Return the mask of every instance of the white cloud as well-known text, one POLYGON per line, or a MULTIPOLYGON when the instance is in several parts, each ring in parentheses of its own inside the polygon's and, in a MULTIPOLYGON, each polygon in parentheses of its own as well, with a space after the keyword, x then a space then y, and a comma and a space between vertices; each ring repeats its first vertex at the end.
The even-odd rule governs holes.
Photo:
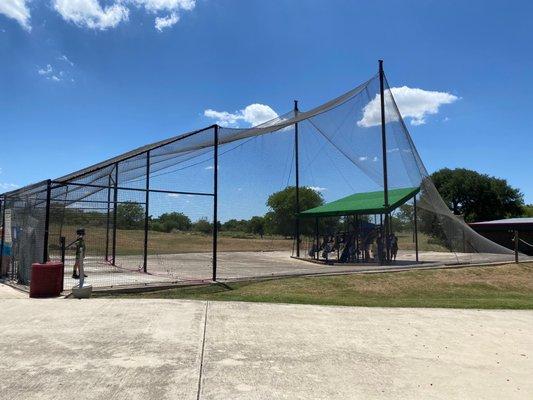
POLYGON ((317 192, 321 192, 327 190, 327 188, 316 186, 309 186, 309 188, 317 192))
POLYGON ((159 31, 161 32, 164 28, 172 27, 174 25, 179 21, 179 16, 175 13, 173 13, 166 17, 157 17, 155 20, 155 28, 159 31))
MULTIPOLYGON (((437 114, 441 105, 454 103, 459 97, 446 92, 430 91, 404 86, 402 87, 393 87, 390 90, 397 104, 403 118, 409 118, 412 125, 421 125, 426 123, 426 117, 429 115, 437 114)), ((358 126, 363 127, 370 127, 380 125, 381 121, 380 95, 379 94, 363 108, 363 116, 361 120, 357 121, 358 126)), ((386 109, 390 109, 394 108, 390 96, 387 92, 385 104, 386 109)), ((387 113, 387 122, 392 122, 397 120, 396 113, 387 113)))
POLYGON ((236 126, 241 120, 247 123, 251 126, 255 126, 263 123, 278 117, 278 115, 270 106, 262 104, 254 103, 234 113, 230 113, 226 111, 217 111, 210 109, 204 110, 204 116, 211 118, 216 119, 216 123, 225 126, 236 126))
POLYGON ((25 29, 28 31, 31 31, 30 18, 30 12, 27 4, 30 1, 24 0, 0 0, 0 14, 3 14, 9 18, 14 19, 25 29))
POLYGON ((101 6, 98 0, 53 0, 53 5, 55 9, 66 21, 71 22, 81 27, 103 30, 116 27, 120 22, 129 20, 129 9, 122 5, 117 3, 104 7, 101 6))
MULTIPOLYGON (((65 79, 66 79, 66 74, 64 71, 60 71, 56 72, 53 67, 49 64, 48 64, 43 68, 38 68, 37 73, 45 78, 45 79, 50 80, 55 82, 59 82, 65 79)), ((75 80, 71 79, 72 83, 75 80)))
POLYGON ((364 161, 368 160, 368 157, 366 156, 360 156, 359 158, 358 156, 359 161, 364 161))
POLYGON ((179 193, 169 193, 168 196, 169 197, 177 198, 181 196, 180 195, 179 193))
POLYGON ((67 63, 72 67, 74 66, 74 64, 66 55, 62 55, 56 59, 60 60, 58 61, 63 61, 67 63))
POLYGON ((0 190, 3 192, 14 190, 20 187, 19 186, 19 185, 11 183, 4 183, 0 182, 0 190))
POLYGON ((214 166, 210 165, 211 166, 207 166, 203 169, 207 170, 210 170, 214 169, 214 166))
POLYGON ((48 75, 52 73, 53 71, 53 69, 51 65, 49 63, 46 67, 38 69, 38 74, 41 75, 48 75))

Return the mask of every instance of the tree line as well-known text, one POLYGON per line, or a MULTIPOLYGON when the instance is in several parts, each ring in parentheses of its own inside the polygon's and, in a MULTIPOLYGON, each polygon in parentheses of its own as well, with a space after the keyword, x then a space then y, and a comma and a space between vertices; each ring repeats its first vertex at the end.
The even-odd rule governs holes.
MULTIPOLYGON (((523 195, 519 190, 510 186, 505 180, 465 169, 452 169, 444 168, 432 174, 431 178, 444 201, 453 213, 462 216, 466 222, 472 222, 521 216, 533 216, 533 206, 524 204, 523 195)), ((268 210, 264 216, 255 216, 249 219, 231 219, 217 225, 220 231, 248 233, 261 236, 268 235, 280 235, 286 237, 293 237, 296 217, 296 188, 291 186, 270 195, 266 203, 268 210)), ((213 229, 213 224, 206 217, 193 221, 186 214, 179 212, 168 212, 155 217, 150 215, 148 223, 150 230, 162 232, 193 231, 209 234, 213 229)), ((83 226, 107 226, 107 212, 68 208, 52 204, 51 209, 51 221, 57 218, 65 224, 83 226)), ((142 205, 134 202, 122 202, 117 205, 117 229, 144 229, 145 212, 142 205)), ((443 241, 445 236, 442 227, 442 223, 435 214, 419 209, 419 227, 421 231, 443 241)), ((394 230, 403 230, 412 229, 413 209, 411 205, 405 204, 398 209, 391 218, 394 230)), ((299 191, 300 210, 307 210, 324 204, 324 199, 321 193, 307 187, 301 187, 299 191)), ((343 222, 343 218, 324 218, 319 221, 319 230, 324 233, 337 231, 343 222)), ((300 224, 301 235, 313 235, 315 228, 315 220, 301 219, 300 224)), ((421 200, 425 194, 421 192, 421 200)))

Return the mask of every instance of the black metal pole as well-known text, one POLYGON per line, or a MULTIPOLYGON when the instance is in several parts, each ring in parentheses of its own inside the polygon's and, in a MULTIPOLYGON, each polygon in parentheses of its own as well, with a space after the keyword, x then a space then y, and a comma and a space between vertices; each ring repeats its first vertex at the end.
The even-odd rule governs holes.
POLYGON ((381 125, 382 147, 383 169, 383 176, 384 198, 384 206, 386 210, 385 219, 385 238, 386 249, 387 256, 389 253, 389 241, 387 240, 389 233, 389 214, 388 183, 387 160, 386 128, 385 126, 386 122, 385 111, 384 82, 383 60, 379 60, 379 71, 380 89, 381 111, 381 125))
POLYGON ((212 280, 215 281, 217 280, 217 247, 218 225, 218 214, 217 216, 218 208, 218 141, 218 130, 219 128, 217 124, 214 127, 214 189, 213 210, 213 241, 212 280))
POLYGON ((61 257, 61 262, 62 266, 61 273, 61 292, 63 291, 64 287, 64 280, 65 260, 66 242, 66 238, 63 236, 60 237, 61 257))
POLYGON ((1 270, 2 272, 3 264, 4 249, 5 233, 5 216, 6 200, 4 197, 0 202, 0 208, 2 211, 2 226, 1 224, 2 230, 0 240, 0 276, 2 275, 1 270))
MULTIPOLYGON (((300 222, 299 215, 300 211, 299 196, 299 140, 298 142, 299 134, 299 128, 298 123, 295 123, 295 180, 296 202, 295 207, 296 214, 295 227, 296 249, 296 256, 300 258, 300 222)), ((298 106, 298 102, 296 99, 294 102, 294 113, 296 117, 299 111, 298 106)))
POLYGON ((414 210, 414 230, 415 246, 416 262, 419 262, 418 233, 418 228, 417 213, 417 209, 416 194, 414 197, 414 206, 413 204, 414 210))
POLYGON ((109 174, 108 178, 107 199, 107 206, 106 227, 106 236, 105 257, 106 263, 109 259, 109 240, 110 218, 110 214, 111 192, 111 174, 109 174))
POLYGON ((51 198, 51 180, 47 180, 47 192, 46 190, 47 195, 46 201, 45 220, 44 235, 43 246, 44 246, 43 251, 43 264, 47 262, 49 255, 48 251, 49 233, 50 208, 51 198))
POLYGON ((118 179, 119 173, 118 169, 119 163, 118 165, 118 161, 115 165, 114 191, 114 196, 113 219, 113 223, 112 246, 112 265, 115 265, 116 261, 116 241, 117 219, 117 213, 118 191, 118 179))
POLYGON ((319 260, 319 228, 318 217, 316 217, 315 220, 315 231, 316 249, 316 257, 315 255, 316 260, 319 260))
POLYGON ((514 232, 514 245, 515 259, 515 263, 518 263, 519 261, 519 233, 517 229, 515 229, 514 232))
POLYGON ((145 204, 145 212, 144 235, 144 242, 143 257, 144 255, 143 264, 143 270, 146 274, 147 270, 148 242, 149 215, 149 197, 150 191, 149 193, 150 183, 150 151, 147 151, 146 158, 146 181, 145 204))

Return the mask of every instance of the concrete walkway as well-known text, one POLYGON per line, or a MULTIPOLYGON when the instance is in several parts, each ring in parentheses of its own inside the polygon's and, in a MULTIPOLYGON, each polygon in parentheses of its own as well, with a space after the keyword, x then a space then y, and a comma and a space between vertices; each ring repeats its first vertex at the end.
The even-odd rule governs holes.
POLYGON ((533 311, 481 311, 473 310, 364 308, 168 300, 96 299, 82 301, 59 299, 48 300, 4 299, 0 301, 0 398, 6 399, 324 399, 533 399, 533 311))

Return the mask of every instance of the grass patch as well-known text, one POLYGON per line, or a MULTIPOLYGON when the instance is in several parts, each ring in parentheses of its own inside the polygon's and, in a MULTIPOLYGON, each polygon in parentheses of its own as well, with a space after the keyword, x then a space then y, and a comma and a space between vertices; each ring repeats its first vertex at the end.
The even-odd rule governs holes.
POLYGON ((287 303, 353 306, 461 308, 506 309, 533 309, 533 262, 524 264, 509 264, 500 266, 472 267, 467 268, 400 272, 396 273, 356 274, 339 276, 290 278, 253 282, 245 282, 176 288, 154 292, 107 295, 112 297, 133 298, 190 299, 287 303))

